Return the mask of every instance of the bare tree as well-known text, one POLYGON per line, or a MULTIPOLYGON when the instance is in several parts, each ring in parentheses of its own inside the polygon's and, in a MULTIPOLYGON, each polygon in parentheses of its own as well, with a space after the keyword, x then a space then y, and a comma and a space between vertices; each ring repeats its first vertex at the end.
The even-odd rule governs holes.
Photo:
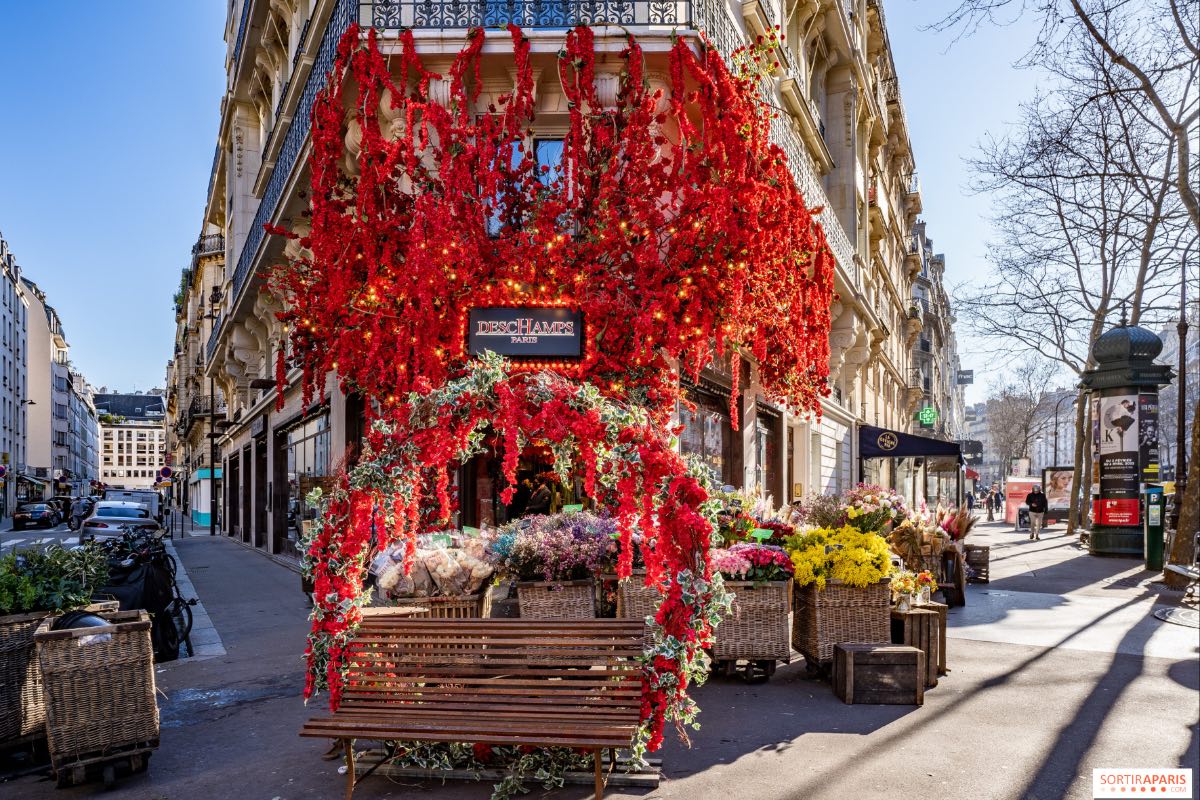
MULTIPOLYGON (((968 35, 983 24, 1004 23, 997 15, 1034 14, 1041 20, 1040 35, 1024 61, 1041 65, 1055 62, 1064 51, 1071 52, 1085 43, 1098 50, 1119 94, 1136 106, 1161 143, 1173 152, 1172 186, 1195 232, 1200 232, 1200 203, 1195 192, 1200 165, 1193 158, 1192 150, 1200 123, 1200 0, 975 0, 964 0, 934 27, 940 30, 954 30, 960 35, 968 35)), ((1065 76, 1088 81, 1088 74, 1065 76)))
POLYGON ((1047 433, 1050 417, 1046 415, 1045 400, 1050 384, 1062 368, 1055 362, 1030 356, 1016 365, 1007 375, 1003 382, 993 386, 986 403, 986 416, 989 442, 1002 467, 1006 468, 1016 459, 1028 458, 1034 440, 1047 433))
MULTIPOLYGON (((1183 254, 1198 236, 1175 189, 1176 151, 1141 95, 1127 88, 1128 79, 1097 43, 1085 37, 1067 41, 1041 64, 1058 78, 1055 89, 1022 106, 1020 121, 1007 136, 986 140, 974 162, 977 189, 994 195, 996 238, 990 256, 993 266, 990 276, 957 300, 965 320, 973 331, 1014 355, 1031 351, 1079 375, 1092 365, 1090 357, 1092 343, 1121 314, 1134 324, 1166 322, 1182 275, 1183 254)), ((1075 476, 1068 530, 1072 534, 1086 514, 1087 484, 1080 469, 1087 463, 1084 404, 1076 403, 1075 476)))

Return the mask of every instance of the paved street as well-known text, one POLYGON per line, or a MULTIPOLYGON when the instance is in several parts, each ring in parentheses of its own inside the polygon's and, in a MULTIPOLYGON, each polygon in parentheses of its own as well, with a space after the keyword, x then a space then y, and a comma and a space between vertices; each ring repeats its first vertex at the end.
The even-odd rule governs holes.
POLYGON ((16 549, 22 549, 30 547, 44 547, 56 544, 70 545, 78 543, 78 532, 70 530, 65 522, 50 529, 36 528, 29 528, 22 530, 14 530, 10 520, 6 520, 0 535, 0 556, 16 549))
MULTIPOLYGON (((844 706, 826 684, 805 678, 802 662, 782 667, 768 684, 755 686, 718 678, 697 692, 704 724, 689 751, 672 741, 663 751, 664 781, 654 792, 613 789, 606 797, 692 800, 738 796, 760 799, 889 797, 902 785, 910 796, 981 798, 1089 798, 1093 766, 1196 766, 1200 712, 1197 629, 1160 622, 1152 611, 1179 604, 1179 594, 1160 594, 1133 560, 1091 558, 1058 531, 1034 543, 998 524, 979 528, 974 542, 992 545, 992 583, 969 586, 969 605, 950 613, 949 674, 927 693, 924 707, 844 706)), ((296 736, 308 711, 299 700, 307 609, 297 574, 225 538, 200 536, 177 539, 174 545, 221 638, 225 655, 162 665, 157 670, 163 722, 162 742, 147 775, 126 779, 114 796, 125 798, 212 798, 236 791, 241 798, 335 797, 343 787, 337 763, 320 760, 324 745, 296 736)), ((487 798, 489 786, 456 783, 408 785, 373 776, 356 793, 356 797, 487 798)), ((31 775, 0 787, 0 797, 63 798, 91 796, 99 785, 60 791, 44 776, 31 775)), ((585 787, 568 787, 552 797, 573 800, 591 796, 585 787)))

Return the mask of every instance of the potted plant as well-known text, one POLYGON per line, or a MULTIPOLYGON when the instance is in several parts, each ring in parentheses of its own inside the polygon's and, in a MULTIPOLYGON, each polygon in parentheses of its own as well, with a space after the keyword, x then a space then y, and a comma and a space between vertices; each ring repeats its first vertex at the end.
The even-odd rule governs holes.
POLYGON ((834 645, 840 642, 873 642, 890 640, 890 593, 887 580, 892 570, 890 548, 884 536, 849 525, 838 528, 818 528, 789 538, 785 546, 793 562, 795 594, 792 645, 804 655, 812 670, 828 666, 832 661, 834 645))
POLYGON ((790 645, 793 565, 783 547, 750 543, 739 543, 726 548, 713 549, 710 553, 710 565, 725 578, 725 587, 734 594, 729 613, 714 633, 713 658, 730 665, 742 659, 749 662, 747 678, 764 678, 773 673, 776 662, 790 660, 790 645))
POLYGON ((44 551, 30 550, 13 552, 0 559, 0 744, 42 735, 45 719, 44 693, 35 655, 34 634, 40 623, 49 615, 88 606, 95 587, 102 585, 107 576, 107 562, 98 547, 88 547, 69 550, 55 546, 44 551))
POLYGON ((519 611, 521 618, 591 618, 596 616, 593 578, 615 558, 617 545, 613 535, 617 532, 616 521, 585 512, 568 514, 538 515, 521 519, 499 537, 492 553, 506 552, 502 562, 502 571, 516 582, 519 611))

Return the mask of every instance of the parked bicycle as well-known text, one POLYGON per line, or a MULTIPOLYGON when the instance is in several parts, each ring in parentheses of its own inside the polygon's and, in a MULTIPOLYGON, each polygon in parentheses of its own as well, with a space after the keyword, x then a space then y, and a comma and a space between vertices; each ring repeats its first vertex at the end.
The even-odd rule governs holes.
POLYGON ((129 526, 122 526, 121 535, 98 543, 106 552, 109 563, 109 584, 99 591, 116 597, 122 609, 144 608, 152 615, 152 638, 157 661, 170 661, 178 657, 180 645, 184 646, 189 657, 194 654, 190 636, 194 620, 192 608, 199 599, 182 597, 176 578, 178 566, 174 557, 167 551, 162 531, 150 532, 136 530, 129 526))

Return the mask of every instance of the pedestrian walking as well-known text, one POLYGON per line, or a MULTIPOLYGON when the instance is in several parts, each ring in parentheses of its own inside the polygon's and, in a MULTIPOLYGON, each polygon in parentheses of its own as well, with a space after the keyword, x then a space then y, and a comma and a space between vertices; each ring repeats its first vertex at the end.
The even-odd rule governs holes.
POLYGON ((967 492, 965 496, 965 501, 968 511, 973 511, 974 506, 975 502, 974 494, 971 492, 967 492))
POLYGON ((996 506, 996 502, 995 491, 989 490, 985 499, 985 503, 987 510, 987 518, 989 522, 994 521, 994 513, 996 506))
POLYGON ((1040 533, 1043 527, 1044 517, 1048 507, 1047 498, 1040 485, 1036 485, 1025 500, 1029 510, 1030 528, 1030 540, 1040 540, 1040 533))

